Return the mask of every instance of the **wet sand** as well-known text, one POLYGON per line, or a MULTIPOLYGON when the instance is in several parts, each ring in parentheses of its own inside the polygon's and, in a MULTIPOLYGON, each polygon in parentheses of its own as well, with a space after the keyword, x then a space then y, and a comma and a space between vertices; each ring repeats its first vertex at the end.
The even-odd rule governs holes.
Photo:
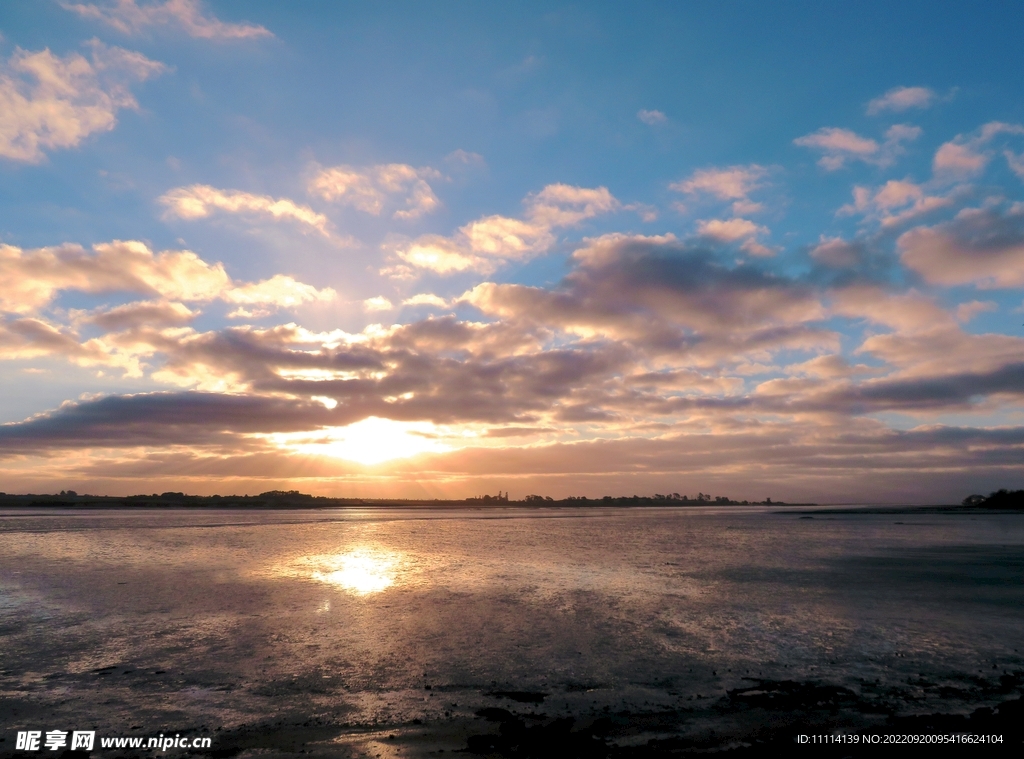
MULTIPOLYGON (((288 512, 0 512, 0 756, 12 755, 17 729, 96 729, 99 736, 211 735, 213 756, 551 756, 674 756, 726 749, 756 755, 775 747, 822 756, 822 749, 796 747, 794 736, 834 731, 1002 733, 1006 742, 983 752, 1019 751, 1024 654, 1024 515, 944 513, 804 513, 691 507, 680 509, 503 509, 470 513, 363 510, 288 512)), ((97 749, 92 755, 142 755, 97 749)), ((848 745, 836 755, 858 755, 848 745)))

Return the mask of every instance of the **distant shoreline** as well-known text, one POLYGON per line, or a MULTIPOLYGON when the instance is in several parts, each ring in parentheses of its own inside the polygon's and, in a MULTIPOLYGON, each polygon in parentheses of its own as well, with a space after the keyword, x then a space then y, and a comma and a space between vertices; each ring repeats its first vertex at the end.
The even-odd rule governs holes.
MULTIPOLYGON (((862 514, 888 514, 892 515, 909 514, 945 514, 952 513, 975 514, 1023 513, 1023 508, 995 508, 980 506, 965 506, 961 504, 950 505, 895 505, 891 506, 869 505, 862 507, 844 507, 811 510, 778 512, 772 513, 787 514, 799 513, 803 515, 813 516, 862 514)), ((803 504, 790 504, 797 507, 803 504)))
POLYGON ((0 494, 0 509, 141 510, 159 510, 182 509, 201 511, 222 509, 233 510, 283 511, 369 508, 476 511, 511 508, 539 510, 549 508, 587 509, 600 508, 688 508, 746 506, 785 507, 785 511, 772 512, 779 514, 799 514, 804 517, 862 514, 975 514, 1018 513, 1024 510, 1018 506, 992 506, 984 502, 972 504, 926 504, 922 505, 846 504, 793 503, 778 501, 746 502, 731 501, 687 500, 674 498, 628 497, 592 499, 576 497, 558 500, 534 498, 523 500, 469 498, 461 500, 338 498, 278 492, 250 496, 196 496, 179 493, 126 496, 98 496, 82 494, 0 494))
POLYGON ((381 508, 452 509, 478 510, 489 508, 522 508, 539 509, 555 507, 574 508, 757 506, 816 507, 818 503, 711 501, 642 497, 630 497, 589 499, 573 497, 568 499, 484 500, 475 498, 462 500, 337 498, 299 494, 283 494, 244 496, 197 496, 178 494, 115 496, 28 494, 0 494, 0 508, 40 508, 93 510, 101 509, 197 509, 305 510, 312 509, 362 508, 368 507, 381 508))

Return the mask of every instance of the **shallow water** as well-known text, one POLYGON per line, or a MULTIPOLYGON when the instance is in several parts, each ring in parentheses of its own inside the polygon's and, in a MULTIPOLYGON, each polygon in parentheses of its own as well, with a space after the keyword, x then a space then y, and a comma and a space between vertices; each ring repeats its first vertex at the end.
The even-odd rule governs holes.
MULTIPOLYGON (((0 754, 11 751, 16 729, 89 726, 102 735, 210 734, 224 755, 311 753, 408 756, 478 746, 471 737, 508 731, 508 720, 539 728, 572 716, 576 730, 602 719, 601 746, 646 746, 681 734, 710 746, 749 745, 767 706, 751 703, 783 681, 847 689, 850 710, 826 708, 829 725, 933 712, 963 713, 1002 702, 1019 691, 1024 655, 1024 515, 789 513, 742 507, 690 508, 421 510, 0 512, 0 754)), ((807 714, 826 707, 796 704, 807 714)))

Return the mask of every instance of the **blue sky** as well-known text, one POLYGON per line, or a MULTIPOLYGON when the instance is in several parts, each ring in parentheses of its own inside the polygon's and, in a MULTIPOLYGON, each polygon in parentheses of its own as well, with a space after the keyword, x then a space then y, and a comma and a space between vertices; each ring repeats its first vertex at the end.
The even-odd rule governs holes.
POLYGON ((833 500, 935 500, 1024 483, 1020 464, 1024 258, 1024 85, 1015 36, 1024 14, 1015 4, 862 3, 838 8, 822 4, 370 4, 73 0, 5 3, 0 12, 0 265, 9 284, 0 325, 0 468, 11 490, 257 492, 278 487, 339 495, 461 497, 500 489, 556 495, 725 491, 733 497, 833 500))

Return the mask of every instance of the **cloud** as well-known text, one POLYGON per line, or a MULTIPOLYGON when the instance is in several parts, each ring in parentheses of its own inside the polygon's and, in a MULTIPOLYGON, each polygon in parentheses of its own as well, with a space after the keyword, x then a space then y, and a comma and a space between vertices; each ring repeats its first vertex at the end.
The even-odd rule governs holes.
POLYGON ((808 287, 780 278, 775 278, 750 265, 721 266, 708 249, 683 243, 670 236, 658 237, 607 235, 589 241, 573 255, 577 266, 555 290, 520 285, 484 283, 467 292, 462 299, 490 315, 510 320, 525 320, 589 339, 600 335, 608 339, 691 356, 693 360, 771 350, 771 345, 814 344, 832 341, 828 336, 807 329, 802 325, 823 317, 824 311, 808 287))
POLYGON ((306 429, 330 418, 323 405, 313 402, 249 396, 186 392, 109 396, 89 401, 67 402, 54 411, 36 416, 24 422, 0 425, 0 448, 22 447, 31 448, 59 443, 63 445, 83 445, 122 446, 187 444, 200 445, 217 440, 230 440, 240 434, 268 431, 289 431, 306 429))
POLYGON ((533 222, 552 227, 565 227, 572 226, 586 220, 618 209, 620 204, 605 187, 585 188, 563 184, 553 184, 545 186, 539 193, 528 196, 525 202, 527 207, 527 217, 533 222))
MULTIPOLYGON (((860 354, 869 355, 885 363, 887 379, 892 381, 905 380, 926 381, 967 374, 997 374, 1006 367, 1019 365, 1024 342, 1021 338, 1002 334, 973 334, 965 332, 962 326, 947 316, 931 325, 923 324, 912 330, 898 329, 885 334, 877 334, 867 337, 857 350, 860 354)), ((1001 403, 997 398, 984 398, 988 393, 979 387, 974 403, 987 404, 990 409, 997 409, 1001 403)))
POLYGON ((164 322, 187 319, 184 307, 168 309, 151 302, 101 316, 117 331, 83 344, 74 332, 20 318, 7 324, 11 349, 22 355, 62 355, 73 361, 113 366, 117 361, 152 380, 208 391, 303 398, 332 413, 323 424, 343 425, 369 416, 441 424, 533 424, 539 419, 608 424, 647 407, 669 413, 682 402, 672 394, 703 395, 735 392, 743 380, 703 373, 696 366, 744 360, 789 347, 831 345, 834 339, 805 325, 824 314, 805 287, 749 267, 728 268, 715 264, 711 255, 668 238, 613 238, 598 239, 577 252, 574 271, 556 290, 497 284, 482 285, 463 296, 463 303, 481 308, 493 322, 461 321, 450 315, 390 327, 372 326, 360 333, 311 333, 294 325, 266 328, 242 327, 199 333, 188 327, 149 323, 142 315, 147 308, 161 311, 164 322), (671 355, 684 364, 671 377, 645 366, 650 357, 671 355))
POLYGON ((548 251, 555 243, 554 229, 574 226, 588 219, 619 209, 621 205, 605 187, 585 188, 553 183, 524 199, 525 211, 523 220, 493 214, 466 224, 453 236, 425 235, 396 250, 397 257, 409 266, 445 274, 467 271, 490 273, 506 262, 526 260, 548 251))
MULTIPOLYGON (((437 210, 441 204, 426 180, 441 178, 440 173, 430 167, 418 169, 405 164, 384 164, 360 169, 345 165, 320 170, 309 183, 309 192, 325 200, 351 206, 366 213, 380 215, 392 197, 398 197, 405 207, 395 210, 392 214, 394 218, 412 220, 437 210)), ((463 156, 468 160, 473 153, 463 156)))
POLYGON ((883 95, 873 99, 868 103, 866 111, 868 115, 875 115, 884 111, 900 112, 913 108, 928 108, 938 99, 935 92, 929 88, 923 87, 896 87, 889 90, 883 95))
POLYGON ((73 290, 94 294, 124 291, 173 300, 199 301, 215 299, 230 286, 230 280, 221 264, 210 266, 191 251, 164 251, 155 255, 144 243, 133 241, 114 241, 95 245, 91 254, 80 246, 71 244, 56 247, 25 250, 9 245, 0 245, 0 277, 5 283, 0 292, 0 310, 16 313, 29 313, 50 303, 58 291, 73 290))
POLYGON ((308 303, 330 301, 336 298, 336 293, 331 287, 319 289, 286 276, 279 274, 260 282, 235 285, 223 292, 219 297, 226 302, 238 304, 243 307, 228 315, 234 318, 244 317, 265 316, 273 310, 281 308, 294 308, 308 303))
POLYGON ((962 410, 974 405, 973 399, 998 394, 1024 395, 1024 364, 1016 363, 985 372, 968 370, 937 377, 869 380, 856 387, 850 387, 837 391, 828 399, 831 405, 847 405, 858 414, 892 410, 907 412, 933 409, 962 410))
POLYGON ((210 265, 188 250, 155 253, 140 241, 115 241, 92 245, 92 253, 75 244, 26 250, 14 246, 0 245, 0 278, 5 282, 0 291, 0 311, 19 314, 31 313, 50 304, 59 291, 72 290, 92 294, 128 292, 157 297, 170 301, 208 301, 219 299, 234 303, 281 307, 291 307, 313 300, 334 298, 334 290, 320 290, 280 274, 260 283, 234 284, 221 264, 210 265))
POLYGON ((1010 168, 1018 178, 1024 180, 1024 154, 1018 155, 1007 149, 1004 154, 1010 168))
POLYGON ((4 360, 15 360, 28 359, 55 354, 74 360, 89 352, 79 341, 74 333, 66 328, 39 318, 26 317, 0 320, 0 357, 4 360))
MULTIPOLYGON (((594 477, 593 488, 608 493, 609 482, 663 470, 666 477, 719 475, 732 485, 768 466, 814 488, 889 477, 894 468, 918 473, 939 466, 994 466, 1019 454, 1022 429, 923 428, 893 431, 865 414, 896 412, 932 418, 936 412, 1011 409, 1024 397, 1024 340, 1012 336, 966 334, 959 323, 989 306, 970 302, 947 310, 930 294, 861 284, 825 289, 793 273, 771 273, 764 262, 741 263, 715 240, 617 234, 587 240, 573 253, 569 274, 551 288, 489 282, 474 286, 454 304, 424 292, 405 303, 477 310, 473 319, 448 314, 356 332, 312 332, 293 323, 263 328, 244 326, 200 332, 189 326, 196 312, 187 304, 162 298, 85 312, 64 312, 76 328, 37 315, 16 313, 0 322, 0 355, 4 358, 62 357, 81 366, 117 367, 149 382, 177 385, 190 391, 113 396, 70 403, 15 424, 0 425, 0 446, 8 462, 61 450, 65 475, 75 455, 126 476, 157 477, 175 460, 207 477, 278 477, 297 466, 314 477, 351 475, 353 465, 330 458, 331 445, 349 425, 371 417, 421 425, 452 451, 387 467, 397 489, 403 477, 463 482, 500 472, 525 477, 594 477), (82 341, 76 327, 110 329, 103 337, 82 341), (841 353, 842 343, 851 340, 863 364, 841 353), (505 430, 524 444, 509 447, 505 430), (831 330, 844 321, 845 338, 831 330)), ((243 303, 320 293, 281 276, 251 286, 221 281, 218 298, 243 303)), ((549 221, 608 206, 601 196, 560 189, 530 197, 549 221)), ((858 258, 860 244, 825 238, 812 257, 858 258)), ((144 260, 157 258, 142 246, 143 258, 119 261, 141 280, 144 260)), ((45 256, 36 256, 27 269, 46 274, 45 256)), ((80 258, 99 258, 80 249, 67 262, 81 267, 80 258)), ((902 195, 897 187, 886 196, 895 204, 902 195)))
POLYGON ((411 306, 426 305, 444 308, 448 307, 448 302, 444 299, 434 294, 420 293, 402 301, 402 305, 411 306))
POLYGON ((723 243, 730 243, 742 240, 741 249, 755 256, 773 256, 776 251, 761 244, 757 239, 757 235, 764 235, 769 233, 769 229, 742 218, 734 218, 726 220, 715 219, 711 220, 697 220, 698 234, 703 237, 723 243))
POLYGON ((654 126, 667 123, 668 119, 666 115, 660 111, 656 110, 647 110, 641 109, 637 114, 637 118, 642 122, 650 126, 654 126))
POLYGON ((910 222, 935 211, 953 205, 954 199, 948 196, 927 196, 923 187, 908 180, 889 180, 886 184, 873 191, 866 187, 856 185, 853 191, 854 202, 840 208, 836 215, 864 214, 867 218, 876 219, 884 229, 910 222))
POLYGON ((961 177, 967 177, 980 172, 988 163, 989 157, 976 151, 972 145, 947 142, 938 148, 933 161, 933 171, 938 174, 950 174, 961 177))
POLYGON ((394 307, 390 300, 383 296, 377 296, 363 301, 363 306, 365 310, 370 312, 385 311, 391 311, 394 307))
POLYGON ((134 329, 144 326, 181 326, 189 323, 199 316, 199 312, 192 310, 182 303, 167 301, 139 301, 112 308, 102 308, 90 313, 83 315, 82 322, 100 327, 106 331, 121 331, 127 329, 134 329))
POLYGON ((821 128, 816 132, 794 140, 794 144, 820 150, 827 154, 818 162, 829 170, 841 167, 849 156, 861 158, 873 156, 879 151, 879 145, 875 140, 861 137, 850 130, 839 128, 821 128))
POLYGON ((405 279, 414 276, 413 269, 429 270, 442 275, 471 270, 486 273, 493 272, 500 262, 476 255, 462 242, 438 235, 425 235, 397 250, 398 257, 410 266, 388 267, 382 270, 381 274, 405 279))
POLYGON ((702 236, 723 242, 733 242, 761 234, 765 234, 769 231, 766 227, 758 225, 748 220, 739 218, 724 220, 704 220, 698 221, 698 233, 702 236))
POLYGON ((830 172, 842 168, 849 160, 858 160, 880 166, 889 166, 904 150, 902 143, 917 139, 921 133, 920 128, 901 124, 892 126, 887 130, 885 143, 880 144, 873 139, 862 137, 847 129, 832 127, 824 127, 813 133, 794 140, 794 144, 820 151, 824 154, 817 163, 830 172))
POLYGON ((831 291, 831 311, 835 314, 854 319, 862 319, 872 324, 883 326, 904 334, 918 334, 937 328, 949 329, 956 326, 949 313, 937 305, 933 299, 913 290, 900 293, 890 292, 876 285, 858 283, 831 291))
POLYGON ((326 216, 286 198, 281 199, 234 190, 222 190, 206 185, 197 184, 173 189, 160 197, 158 202, 167 207, 164 218, 173 219, 193 220, 208 217, 216 211, 239 214, 252 214, 269 217, 275 220, 289 220, 311 227, 326 237, 332 237, 326 216))
POLYGON ((841 268, 853 267, 859 264, 863 258, 863 246, 840 238, 828 238, 823 235, 818 243, 809 251, 809 255, 815 260, 832 267, 841 268))
POLYGON ((995 302, 989 301, 981 302, 983 301, 972 300, 972 301, 960 304, 955 308, 955 317, 959 322, 966 323, 971 321, 979 314, 998 310, 998 306, 995 302))
POLYGON ((470 251, 493 259, 522 260, 547 250, 554 242, 550 224, 531 220, 527 221, 495 215, 487 217, 472 222, 459 229, 467 243, 470 251))
POLYGON ((992 208, 974 208, 961 210, 952 221, 932 227, 917 227, 898 237, 897 244, 903 263, 931 283, 948 286, 971 284, 983 289, 1021 287, 1024 283, 1024 209, 1017 204, 1004 213, 992 208))
MULTIPOLYGON (((498 474, 609 491, 613 483, 690 477, 759 488, 785 477, 820 494, 926 480, 930 486, 963 467, 1018 474, 1023 428, 950 428, 932 424, 939 413, 968 415, 992 426, 1019 413, 1024 397, 1024 339, 1007 334, 982 334, 995 320, 975 318, 1007 303, 972 300, 947 287, 1009 288, 1024 285, 1024 205, 995 196, 949 220, 900 232, 965 195, 965 187, 901 178, 856 188, 841 214, 857 214, 883 228, 848 239, 823 235, 807 249, 809 259, 766 260, 769 229, 739 210, 768 182, 770 169, 754 164, 699 169, 670 186, 687 204, 722 203, 722 213, 694 214, 695 236, 605 234, 569 244, 563 231, 625 208, 606 188, 551 184, 523 198, 519 214, 482 214, 449 233, 387 239, 395 272, 487 272, 561 248, 571 251, 566 275, 550 286, 474 279, 460 297, 421 292, 404 298, 348 294, 366 328, 316 331, 291 322, 209 327, 218 318, 265 318, 275 309, 321 304, 338 296, 281 273, 254 283, 231 280, 224 266, 183 250, 156 251, 137 241, 27 249, 0 245, 0 360, 24 362, 15 371, 66 364, 133 377, 132 387, 177 388, 172 392, 81 399, 15 424, 0 425, 0 474, 54 472, 107 472, 149 483, 187 471, 206 484, 243 476, 284 490, 368 481, 358 466, 336 458, 348 426, 372 418, 414 428, 450 451, 381 466, 389 488, 458 487, 498 474), (873 414, 930 422, 914 430, 892 430, 873 414)), ((414 183, 434 181, 421 170, 390 163, 393 173, 337 167, 320 171, 320 198, 387 217, 419 207, 414 183)), ((250 213, 329 230, 325 216, 294 201, 194 184, 169 191, 162 201, 173 218, 199 218, 215 213, 250 213)), ((897 124, 860 157, 841 141, 816 147, 824 156, 881 166, 920 130, 897 124)), ((1015 134, 1014 126, 995 122, 952 142, 985 157, 1005 148, 996 137, 1015 134)))
POLYGON ((689 179, 670 184, 670 189, 687 194, 703 192, 724 200, 746 199, 753 190, 761 186, 761 181, 767 174, 767 168, 754 164, 746 166, 733 166, 722 169, 708 169, 695 171, 689 179))
MULTIPOLYGON (((922 425, 910 430, 893 430, 872 419, 856 419, 837 424, 793 420, 707 429, 686 426, 653 439, 639 436, 526 445, 475 445, 443 454, 429 454, 379 467, 368 478, 362 468, 341 460, 275 450, 254 438, 226 454, 219 438, 207 450, 184 444, 135 456, 131 450, 105 451, 93 446, 84 456, 70 451, 56 464, 40 455, 31 470, 20 469, 22 458, 4 468, 4 480, 23 492, 43 492, 57 480, 88 484, 88 492, 134 493, 170 490, 231 493, 296 488, 321 495, 336 495, 339 488, 358 497, 381 497, 381 474, 387 477, 389 496, 414 498, 465 497, 477 494, 495 480, 510 482, 513 497, 536 491, 556 496, 648 493, 669 491, 725 493, 735 498, 805 501, 826 498, 831 502, 931 503, 950 495, 990 490, 994 483, 1020 483, 1013 456, 1024 441, 1024 429, 1010 426, 991 428, 922 425)), ((37 430, 19 429, 26 450, 44 451, 54 443, 43 442, 43 423, 37 430)), ((538 425, 516 425, 507 429, 541 429, 538 425)))
POLYGON ((138 53, 115 47, 108 47, 95 40, 90 43, 91 60, 73 52, 62 59, 47 49, 33 53, 18 48, 6 63, 0 64, 0 156, 16 161, 37 163, 45 157, 44 150, 75 148, 90 134, 112 130, 117 122, 117 111, 125 109, 137 109, 138 105, 129 88, 130 84, 143 81, 167 70, 165 66, 138 53))
MULTIPOLYGON (((936 176, 953 180, 966 179, 978 174, 987 166, 993 155, 986 147, 999 134, 1024 135, 1024 126, 1017 124, 1010 124, 1002 122, 988 122, 972 135, 959 135, 953 140, 945 143, 938 148, 933 160, 933 171, 936 176)), ((1009 162, 1013 169, 1013 161, 1009 162)))
POLYGON ((145 2, 141 4, 136 0, 114 0, 103 4, 61 2, 62 7, 84 18, 100 21, 124 34, 134 35, 151 26, 177 26, 191 37, 214 40, 252 39, 274 36, 266 27, 251 24, 223 22, 211 15, 203 14, 201 0, 165 0, 161 2, 145 2))
POLYGON ((718 199, 732 201, 733 214, 755 213, 763 209, 761 204, 752 202, 749 197, 750 193, 763 186, 763 179, 768 175, 768 169, 756 164, 731 166, 723 169, 714 168, 695 171, 688 179, 668 185, 670 190, 690 195, 699 194, 708 194, 718 199))
POLYGON ((858 374, 872 374, 880 369, 863 364, 852 365, 842 356, 835 354, 820 355, 805 362, 790 365, 785 368, 785 373, 791 375, 803 375, 826 379, 848 378, 858 374))
POLYGON ((463 150, 464 149, 457 149, 445 157, 445 161, 466 166, 485 166, 486 162, 483 156, 477 153, 463 150))

